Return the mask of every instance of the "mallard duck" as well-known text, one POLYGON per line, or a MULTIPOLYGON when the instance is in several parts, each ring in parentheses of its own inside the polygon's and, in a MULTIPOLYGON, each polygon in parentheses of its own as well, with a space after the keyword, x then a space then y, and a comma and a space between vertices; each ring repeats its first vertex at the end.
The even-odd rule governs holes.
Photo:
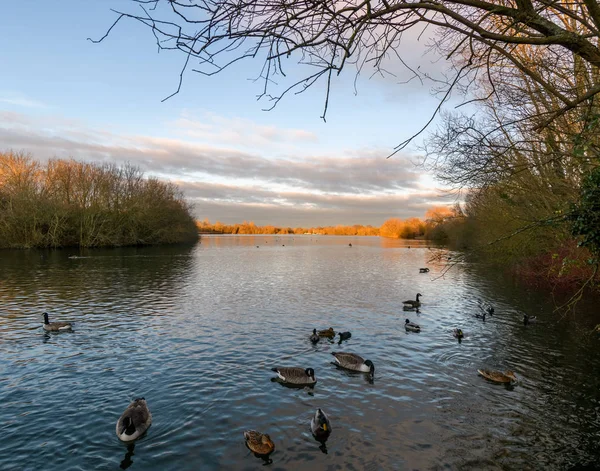
POLYGON ((531 323, 535 323, 537 321, 537 317, 535 316, 530 316, 526 314, 524 314, 523 317, 523 321, 524 325, 527 325, 531 323))
POLYGON ((515 375, 512 371, 505 371, 504 373, 497 371, 487 370, 483 369, 481 370, 477 370, 480 375, 489 380, 498 383, 513 383, 518 381, 515 375))
POLYGON ((335 332, 331 326, 329 329, 318 331, 318 335, 321 337, 326 337, 332 339, 335 337, 335 332))
POLYGON ((461 340, 463 337, 464 339, 464 334, 462 330, 458 328, 455 328, 453 331, 453 336, 459 340, 461 340))
POLYGON ((419 299, 422 295, 419 293, 417 293, 416 296, 416 300, 409 300, 403 301, 403 304, 408 305, 414 307, 418 307, 422 304, 421 303, 419 299))
POLYGON ((314 344, 318 343, 320 340, 320 338, 316 331, 316 329, 313 329, 313 333, 310 337, 310 341, 314 344))
POLYGON ((339 366, 350 370, 369 373, 371 377, 374 375, 375 368, 373 363, 369 360, 365 360, 358 355, 353 353, 337 352, 332 352, 332 354, 335 358, 335 364, 339 366))
POLYGON ((419 271, 421 273, 427 273, 431 270, 428 268, 420 268, 419 271))
POLYGON ((304 385, 308 385, 315 384, 317 381, 315 377, 315 373, 312 368, 290 367, 283 367, 281 368, 272 368, 272 371, 276 372, 281 380, 286 383, 293 384, 304 385))
POLYGON ((405 329, 408 331, 417 332, 417 334, 421 330, 420 326, 414 323, 413 323, 408 319, 406 319, 405 322, 405 329))
POLYGON ((314 436, 319 440, 326 440, 330 434, 332 430, 330 422, 326 414, 319 408, 316 412, 311 421, 311 430, 314 436))
POLYGON ((273 442, 268 434, 264 434, 253 430, 248 430, 244 432, 245 443, 248 448, 253 452, 258 455, 265 456, 270 454, 275 450, 275 446, 273 442))
POLYGON ((152 422, 152 416, 149 410, 145 399, 143 397, 136 399, 132 402, 129 405, 118 420, 116 427, 116 433, 119 439, 123 441, 132 441, 137 439, 149 428, 152 422))
POLYGON ((48 312, 44 312, 43 315, 44 319, 43 328, 46 331, 50 331, 54 332, 70 330, 72 329, 72 324, 67 322, 49 322, 48 312))
POLYGON ((350 339, 351 337, 351 332, 339 332, 338 334, 340 338, 339 342, 350 339))

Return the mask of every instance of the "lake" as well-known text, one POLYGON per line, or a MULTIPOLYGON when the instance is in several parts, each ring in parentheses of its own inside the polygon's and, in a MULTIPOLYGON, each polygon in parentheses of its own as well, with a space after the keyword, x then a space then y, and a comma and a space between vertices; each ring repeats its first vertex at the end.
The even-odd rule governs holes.
POLYGON ((276 448, 266 469, 277 470, 562 469, 600 462, 600 339, 588 333, 599 320, 597 303, 579 304, 576 317, 555 315, 551 293, 528 291, 506 277, 477 264, 462 262, 440 276, 456 254, 423 243, 372 237, 205 235, 197 246, 45 251, 0 251, 0 470, 35 470, 167 470, 262 469, 265 462, 244 447, 243 430, 253 429, 270 434, 276 448), (154 418, 148 433, 132 446, 120 442, 115 435, 115 422, 132 399, 144 396, 154 418), (271 381, 273 366, 313 367, 318 381, 314 388, 290 388, 271 381), (335 351, 353 352, 373 361, 376 369, 372 384, 365 375, 338 369, 331 362, 335 351), (319 407, 330 417, 333 431, 325 446, 313 439, 309 421, 319 407), (476 373, 481 368, 515 371, 520 382, 510 387, 489 382, 476 373), (308 341, 313 329, 331 328, 352 333, 352 338, 341 345, 323 339, 315 346, 308 341), (56 321, 74 321, 74 332, 44 333, 41 324, 44 310, 56 321), (416 292, 422 293, 420 313, 402 311, 402 300, 415 299, 416 292), (404 331, 406 317, 422 326, 420 334, 404 331), (538 316, 538 324, 523 326, 522 313, 538 316), (496 311, 484 321, 475 317, 490 304, 496 311), (462 328, 467 337, 459 344, 452 334, 454 327, 462 328), (442 260, 429 261, 434 253, 443 253, 442 260), (430 273, 418 273, 426 265, 430 273))

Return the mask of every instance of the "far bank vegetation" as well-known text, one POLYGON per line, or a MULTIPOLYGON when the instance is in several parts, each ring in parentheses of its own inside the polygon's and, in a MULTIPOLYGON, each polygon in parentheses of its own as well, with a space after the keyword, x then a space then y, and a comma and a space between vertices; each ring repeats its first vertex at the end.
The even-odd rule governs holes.
POLYGON ((252 222, 246 222, 235 224, 224 224, 218 221, 213 224, 207 218, 196 223, 199 231, 203 233, 232 234, 305 234, 328 235, 377 236, 406 239, 430 239, 444 241, 448 238, 443 228, 455 217, 455 212, 450 208, 443 206, 428 209, 424 220, 417 218, 409 218, 405 220, 397 218, 390 218, 380 227, 357 225, 346 226, 342 225, 305 227, 282 227, 270 225, 259 226, 252 222))
POLYGON ((71 246, 90 247, 140 245, 184 242, 197 239, 197 231, 189 207, 176 185, 153 178, 146 178, 138 168, 128 165, 84 163, 73 160, 53 159, 43 163, 23 153, 6 152, 0 154, 0 248, 49 248, 71 246))

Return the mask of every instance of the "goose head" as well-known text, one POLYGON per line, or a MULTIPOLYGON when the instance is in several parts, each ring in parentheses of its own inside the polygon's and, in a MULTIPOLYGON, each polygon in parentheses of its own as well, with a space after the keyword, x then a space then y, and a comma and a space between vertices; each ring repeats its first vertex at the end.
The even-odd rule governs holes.
POLYGON ((423 295, 421 293, 417 293, 416 296, 416 301, 419 302, 419 298, 423 295))
POLYGON ((307 368, 305 371, 306 375, 312 379, 312 381, 315 381, 315 374, 314 369, 310 368, 307 368))
POLYGON ((123 420, 122 433, 124 432, 128 435, 132 435, 134 434, 136 430, 135 425, 132 420, 129 416, 123 420))
POLYGON ((370 370, 369 373, 372 378, 374 375, 375 368, 373 362, 370 360, 366 360, 364 364, 369 367, 370 370))
POLYGON ((43 313, 44 320, 44 324, 48 325, 49 324, 49 320, 48 313, 46 312, 43 313))

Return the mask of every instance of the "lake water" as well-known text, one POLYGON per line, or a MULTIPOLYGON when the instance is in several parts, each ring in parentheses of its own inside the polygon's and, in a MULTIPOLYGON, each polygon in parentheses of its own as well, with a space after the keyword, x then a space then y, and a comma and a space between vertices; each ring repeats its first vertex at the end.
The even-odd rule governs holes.
POLYGON ((600 340, 588 332, 599 321, 597 304, 579 304, 576 320, 555 315, 550 294, 523 290, 501 276, 473 264, 460 263, 440 278, 445 262, 427 262, 434 252, 424 243, 372 238, 298 235, 294 236, 206 236, 194 247, 160 247, 105 250, 0 251, 0 470, 136 469, 140 470, 259 469, 266 463, 244 447, 243 430, 254 429, 270 434, 276 447, 267 470, 567 469, 600 461, 600 340), (115 436, 115 423, 132 398, 145 396, 154 420, 147 434, 130 447, 115 436), (318 382, 313 389, 292 389, 271 381, 273 366, 314 367, 318 382), (355 352, 374 362, 376 369, 372 385, 363 374, 336 369, 331 363, 333 351, 355 352), (324 447, 311 436, 310 419, 318 406, 330 416, 333 432, 324 447), (512 369, 521 381, 514 387, 492 384, 476 374, 478 368, 512 369), (330 328, 352 332, 352 338, 340 345, 323 341, 313 347, 308 338, 313 329, 330 328), (44 310, 55 320, 74 321, 73 333, 47 334, 40 328, 44 310), (418 291, 423 294, 420 314, 402 312, 402 300, 413 299, 418 291), (406 317, 422 326, 421 334, 407 333, 403 325, 406 317), (474 317, 491 303, 496 313, 484 322, 474 317), (526 327, 521 323, 522 311, 539 317, 539 323, 526 327), (461 327, 468 337, 460 344, 451 336, 454 327, 461 327), (420 274, 419 267, 430 266, 430 273, 420 274))

